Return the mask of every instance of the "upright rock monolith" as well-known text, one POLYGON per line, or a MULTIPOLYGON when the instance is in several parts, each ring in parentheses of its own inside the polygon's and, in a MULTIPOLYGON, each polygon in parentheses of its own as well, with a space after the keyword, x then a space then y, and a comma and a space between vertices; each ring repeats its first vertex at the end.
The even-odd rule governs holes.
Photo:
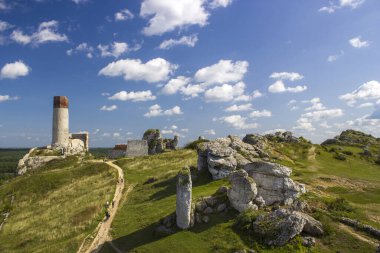
POLYGON ((177 226, 181 229, 187 229, 191 227, 192 217, 191 218, 192 212, 191 200, 192 198, 192 188, 191 173, 189 168, 185 167, 179 172, 177 176, 176 195, 176 222, 177 226))

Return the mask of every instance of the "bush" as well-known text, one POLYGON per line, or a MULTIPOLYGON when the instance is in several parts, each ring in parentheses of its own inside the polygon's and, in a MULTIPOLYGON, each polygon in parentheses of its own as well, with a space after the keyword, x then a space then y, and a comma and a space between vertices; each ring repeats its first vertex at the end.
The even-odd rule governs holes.
POLYGON ((259 212, 251 209, 249 209, 239 214, 236 218, 234 223, 234 227, 240 230, 248 231, 252 229, 252 224, 260 214, 259 212))
POLYGON ((334 158, 341 161, 346 161, 347 160, 346 156, 340 153, 338 153, 334 155, 334 158))
POLYGON ((329 149, 328 152, 332 153, 336 152, 336 149, 333 147, 329 149))
POLYGON ((209 140, 204 139, 201 139, 194 141, 187 144, 186 144, 184 148, 186 149, 190 149, 195 150, 197 149, 198 144, 206 142, 209 142, 209 140))
POLYGON ((351 156, 353 155, 353 152, 345 150, 345 151, 342 152, 343 154, 351 156))
POLYGON ((331 201, 330 200, 327 204, 327 207, 329 211, 342 212, 351 212, 354 210, 352 206, 350 205, 348 201, 343 198, 338 198, 331 201))

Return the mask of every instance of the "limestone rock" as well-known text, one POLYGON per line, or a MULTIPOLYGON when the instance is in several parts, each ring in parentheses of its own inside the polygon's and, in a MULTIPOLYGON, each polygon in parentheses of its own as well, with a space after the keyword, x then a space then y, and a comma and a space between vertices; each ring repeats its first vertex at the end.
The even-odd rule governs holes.
POLYGON ((250 208, 257 209, 257 206, 253 204, 253 200, 256 198, 257 192, 256 184, 253 179, 249 177, 247 172, 243 170, 239 170, 230 175, 230 182, 232 186, 228 191, 227 194, 232 207, 234 207, 237 211, 242 212, 250 208))
POLYGON ((31 156, 34 151, 38 149, 36 148, 32 148, 23 158, 19 160, 17 169, 17 173, 18 175, 22 175, 26 173, 27 171, 36 169, 40 167, 53 160, 66 158, 63 156, 31 156))
POLYGON ((203 215, 202 220, 204 223, 208 223, 210 220, 209 216, 204 216, 203 215))
POLYGON ((217 207, 217 212, 222 212, 226 210, 226 206, 227 207, 225 203, 221 203, 223 204, 219 204, 217 207))
POLYGON ((144 141, 145 139, 148 143, 148 152, 150 155, 153 154, 161 153, 163 152, 165 148, 164 144, 160 131, 157 129, 149 129, 144 133, 143 138, 144 141))
POLYGON ((315 238, 307 236, 306 236, 302 238, 302 245, 306 247, 310 247, 309 248, 314 246, 316 242, 315 238))
POLYGON ((191 226, 192 218, 192 207, 191 203, 192 197, 192 187, 191 174, 189 168, 184 168, 177 174, 176 195, 176 222, 178 227, 182 229, 187 229, 191 226))
POLYGON ((213 213, 213 209, 211 207, 207 207, 203 212, 205 214, 212 214, 213 213))
POLYGON ((68 144, 67 151, 67 155, 71 155, 84 154, 87 150, 83 141, 79 139, 70 139, 68 144))
POLYGON ((205 197, 204 199, 207 204, 207 205, 212 207, 216 205, 218 201, 218 200, 217 198, 212 196, 207 196, 209 197, 205 197))
POLYGON ((307 233, 308 235, 315 236, 322 236, 324 233, 323 227, 321 223, 309 215, 301 212, 293 212, 300 216, 305 220, 305 224, 303 230, 303 232, 307 233))
POLYGON ((244 169, 248 172, 249 176, 253 178, 257 185, 258 193, 264 200, 266 205, 271 205, 275 203, 290 205, 301 194, 306 192, 305 186, 301 184, 294 182, 290 177, 291 173, 291 169, 281 165, 262 161, 256 161, 245 166, 244 169))
POLYGON ((208 169, 207 156, 208 152, 206 143, 204 141, 203 143, 199 143, 197 146, 197 150, 198 156, 197 165, 198 171, 203 171, 208 169))

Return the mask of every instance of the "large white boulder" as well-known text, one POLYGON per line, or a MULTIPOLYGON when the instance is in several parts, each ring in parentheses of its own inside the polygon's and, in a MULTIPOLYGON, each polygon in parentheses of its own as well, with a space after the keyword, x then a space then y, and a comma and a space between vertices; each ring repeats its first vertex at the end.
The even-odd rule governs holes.
POLYGON ((227 195, 229 199, 231 206, 237 210, 237 211, 242 212, 248 209, 256 209, 258 208, 253 202, 257 194, 256 184, 253 179, 249 177, 247 172, 243 170, 239 170, 234 172, 230 176, 230 182, 232 187, 228 190, 227 195))

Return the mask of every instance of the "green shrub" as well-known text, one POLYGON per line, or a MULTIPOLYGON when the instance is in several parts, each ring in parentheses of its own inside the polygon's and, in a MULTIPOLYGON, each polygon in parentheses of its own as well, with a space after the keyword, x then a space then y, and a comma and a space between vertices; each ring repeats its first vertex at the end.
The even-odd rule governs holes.
POLYGON ((347 159, 345 155, 340 153, 338 153, 334 155, 334 158, 341 161, 346 161, 347 159))
POLYGON ((343 154, 351 156, 353 155, 353 152, 351 151, 346 150, 342 152, 343 154))
POLYGON ((348 201, 343 198, 337 198, 335 199, 327 202, 327 207, 329 211, 342 212, 351 212, 354 210, 352 206, 350 205, 348 201))
POLYGON ((242 230, 247 231, 252 229, 252 224, 257 218, 260 214, 259 212, 251 209, 249 209, 239 214, 236 218, 234 223, 234 227, 240 230, 242 230))
POLYGON ((186 149, 190 149, 195 150, 197 149, 198 144, 206 142, 209 142, 209 140, 203 139, 198 139, 200 140, 196 140, 187 144, 186 144, 184 148, 186 149))

